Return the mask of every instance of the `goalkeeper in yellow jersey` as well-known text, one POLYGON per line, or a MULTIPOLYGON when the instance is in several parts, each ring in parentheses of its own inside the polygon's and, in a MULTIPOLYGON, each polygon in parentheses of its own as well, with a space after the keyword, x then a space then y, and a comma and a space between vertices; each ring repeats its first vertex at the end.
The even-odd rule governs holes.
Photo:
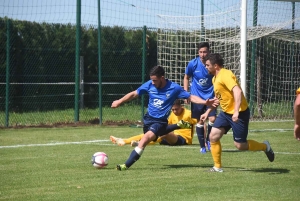
POLYGON ((298 140, 300 141, 300 87, 299 87, 296 92, 296 99, 294 103, 294 117, 295 121, 294 130, 294 137, 298 140))
MULTIPOLYGON (((262 143, 252 140, 247 140, 250 114, 247 101, 240 87, 235 75, 229 70, 222 67, 224 62, 220 54, 209 54, 205 59, 206 69, 214 76, 212 81, 214 88, 215 96, 219 99, 221 110, 215 121, 210 134, 211 152, 214 163, 214 165, 209 171, 216 172, 223 172, 221 158, 222 149, 220 140, 222 136, 232 129, 233 133, 233 138, 235 147, 240 150, 257 151, 264 151, 269 161, 273 163, 275 156, 268 140, 262 143)), ((207 112, 199 118, 204 121, 211 109, 210 107, 207 112)))
MULTIPOLYGON (((154 144, 159 143, 162 145, 178 146, 179 145, 191 145, 194 133, 194 126, 197 122, 197 120, 191 118, 191 111, 187 109, 182 106, 183 102, 182 100, 177 99, 174 103, 171 109, 172 111, 168 119, 169 130, 170 132, 169 133, 158 138, 155 142, 153 141, 148 144, 154 144), (188 122, 192 125, 192 129, 178 129, 178 122, 182 122, 180 121, 188 122)), ((122 146, 126 144, 131 144, 131 146, 136 146, 138 145, 138 141, 141 139, 144 134, 140 134, 126 139, 118 138, 114 136, 110 136, 110 140, 114 143, 119 144, 117 145, 122 146)))

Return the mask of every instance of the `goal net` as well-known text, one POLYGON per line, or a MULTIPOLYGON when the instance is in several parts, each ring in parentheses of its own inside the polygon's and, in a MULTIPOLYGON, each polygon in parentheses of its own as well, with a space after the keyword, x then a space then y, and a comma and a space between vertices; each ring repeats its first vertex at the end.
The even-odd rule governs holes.
MULTIPOLYGON (((293 118, 293 103, 295 96, 295 91, 300 85, 300 2, 272 1, 261 1, 247 0, 247 22, 246 83, 247 87, 245 93, 249 103, 251 112, 253 119, 266 120, 288 120, 293 118)), ((233 0, 223 1, 217 0, 215 1, 208 1, 204 6, 205 14, 197 16, 172 16, 160 15, 158 38, 158 61, 166 70, 167 77, 171 80, 183 85, 183 78, 186 67, 189 61, 197 56, 197 51, 196 47, 199 42, 206 41, 210 43, 210 51, 214 53, 220 53, 224 59, 225 67, 232 70, 236 74, 237 78, 240 78, 241 65, 240 61, 241 49, 241 1, 233 0)))

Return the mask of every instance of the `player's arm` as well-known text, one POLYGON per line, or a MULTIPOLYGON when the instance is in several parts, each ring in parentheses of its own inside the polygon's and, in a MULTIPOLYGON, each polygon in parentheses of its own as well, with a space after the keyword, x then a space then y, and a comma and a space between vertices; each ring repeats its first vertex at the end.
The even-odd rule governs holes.
POLYGON ((190 101, 197 104, 201 104, 206 105, 212 107, 217 107, 219 104, 219 100, 216 98, 204 100, 201 98, 197 96, 193 95, 190 96, 190 101))
POLYGON ((294 103, 294 118, 295 122, 294 129, 294 137, 298 140, 300 141, 300 92, 298 95, 297 93, 296 99, 294 103))
POLYGON ((117 100, 113 101, 112 105, 111 106, 112 108, 116 108, 120 106, 122 103, 127 102, 138 97, 138 94, 136 90, 134 91, 133 91, 127 94, 121 98, 117 100))
POLYGON ((241 88, 237 85, 232 88, 232 89, 234 97, 234 113, 232 117, 232 119, 235 123, 236 122, 238 121, 239 111, 241 103, 242 96, 242 92, 241 88))
POLYGON ((215 109, 217 108, 209 107, 206 111, 205 113, 200 116, 200 121, 204 121, 203 122, 208 118, 208 114, 215 109))
POLYGON ((187 91, 188 91, 189 87, 189 83, 190 75, 189 77, 186 73, 184 76, 183 82, 184 86, 184 90, 187 91))
MULTIPOLYGON (((189 90, 189 80, 190 76, 189 76, 186 74, 185 73, 183 80, 184 90, 187 91, 189 90)), ((190 102, 189 98, 188 100, 187 98, 185 101, 185 104, 189 104, 190 102)))
POLYGON ((294 104, 294 115, 295 123, 299 125, 300 125, 300 93, 298 94, 297 94, 294 104))

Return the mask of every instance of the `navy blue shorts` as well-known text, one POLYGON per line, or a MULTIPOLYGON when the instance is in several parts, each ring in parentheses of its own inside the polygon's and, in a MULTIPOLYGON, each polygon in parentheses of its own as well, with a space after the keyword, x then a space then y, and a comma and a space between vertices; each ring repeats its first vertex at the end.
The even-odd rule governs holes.
MULTIPOLYGON (((199 120, 201 115, 205 113, 209 107, 206 105, 191 103, 191 115, 192 113, 191 117, 196 119, 199 120)), ((212 111, 208 114, 208 117, 215 116, 216 116, 216 109, 212 111)))
POLYGON ((177 135, 178 139, 176 143, 174 144, 170 144, 164 139, 159 143, 162 145, 177 146, 183 145, 187 145, 186 140, 181 136, 177 135))
POLYGON ((247 142, 248 128, 249 126, 250 112, 248 108, 244 111, 240 112, 238 118, 238 122, 233 122, 232 119, 232 114, 225 113, 222 111, 219 113, 214 123, 213 127, 220 128, 222 128, 221 127, 225 129, 225 135, 232 127, 233 134, 233 138, 235 142, 239 142, 242 143, 247 142))
POLYGON ((168 120, 165 120, 154 118, 148 115, 148 113, 147 112, 144 116, 144 123, 143 130, 144 134, 150 130, 158 137, 166 134, 166 129, 168 125, 168 120))

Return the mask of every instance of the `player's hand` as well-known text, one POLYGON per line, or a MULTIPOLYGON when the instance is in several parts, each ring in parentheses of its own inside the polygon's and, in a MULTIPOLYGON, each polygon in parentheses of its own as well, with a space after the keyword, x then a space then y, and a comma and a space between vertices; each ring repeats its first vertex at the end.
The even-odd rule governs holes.
POLYGON ((190 102, 190 98, 184 100, 184 104, 190 104, 191 100, 190 102))
POLYGON ((208 117, 208 114, 206 113, 202 114, 200 117, 200 121, 204 122, 208 117))
POLYGON ((219 104, 219 100, 216 98, 212 98, 214 99, 207 99, 206 101, 206 105, 209 106, 216 108, 219 104))
POLYGON ((120 100, 117 100, 113 101, 113 102, 111 106, 111 108, 116 108, 120 106, 121 102, 120 100))
POLYGON ((295 123, 294 130, 294 135, 295 139, 299 140, 300 142, 300 125, 296 124, 295 123))
POLYGON ((238 120, 239 112, 234 112, 234 115, 233 113, 232 118, 233 122, 238 122, 238 120))

